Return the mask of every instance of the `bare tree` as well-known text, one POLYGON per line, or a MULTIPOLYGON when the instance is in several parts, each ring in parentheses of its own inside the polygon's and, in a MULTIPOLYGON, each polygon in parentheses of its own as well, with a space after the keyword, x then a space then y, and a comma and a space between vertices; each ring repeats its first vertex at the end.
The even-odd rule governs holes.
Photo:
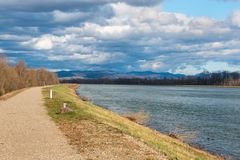
POLYGON ((1 56, 0 57, 0 96, 9 92, 26 87, 37 86, 47 85, 59 83, 58 78, 55 74, 48 71, 44 69, 28 69, 24 61, 19 61, 15 67, 13 67, 9 66, 5 57, 1 56))

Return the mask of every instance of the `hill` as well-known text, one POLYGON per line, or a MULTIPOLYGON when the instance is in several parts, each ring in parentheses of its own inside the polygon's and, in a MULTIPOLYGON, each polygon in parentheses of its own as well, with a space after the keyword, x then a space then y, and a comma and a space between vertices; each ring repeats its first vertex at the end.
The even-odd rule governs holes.
POLYGON ((175 74, 167 72, 158 72, 146 71, 140 72, 142 71, 124 72, 106 71, 58 71, 60 72, 56 72, 59 78, 72 78, 91 79, 109 79, 128 78, 144 78, 159 79, 163 79, 165 78, 170 79, 168 78, 175 79, 185 77, 185 75, 181 74, 175 74))

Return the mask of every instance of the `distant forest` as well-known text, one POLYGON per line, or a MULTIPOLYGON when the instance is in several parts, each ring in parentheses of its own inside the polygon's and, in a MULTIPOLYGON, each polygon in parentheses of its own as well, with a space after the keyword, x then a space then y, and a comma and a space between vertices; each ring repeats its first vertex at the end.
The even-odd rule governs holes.
POLYGON ((20 61, 15 65, 17 66, 10 66, 7 61, 8 60, 4 57, 0 56, 0 96, 12 91, 28 87, 35 86, 41 86, 54 84, 59 83, 58 78, 55 74, 48 71, 44 69, 28 69, 24 61, 20 61))
POLYGON ((187 76, 179 78, 165 78, 161 79, 143 78, 127 78, 107 79, 109 78, 103 79, 85 79, 77 78, 67 79, 63 79, 62 78, 61 83, 69 83, 90 84, 129 84, 136 85, 134 84, 141 85, 211 85, 232 86, 240 86, 240 73, 238 72, 231 72, 223 71, 225 72, 209 73, 202 73, 198 75, 194 76, 187 76))

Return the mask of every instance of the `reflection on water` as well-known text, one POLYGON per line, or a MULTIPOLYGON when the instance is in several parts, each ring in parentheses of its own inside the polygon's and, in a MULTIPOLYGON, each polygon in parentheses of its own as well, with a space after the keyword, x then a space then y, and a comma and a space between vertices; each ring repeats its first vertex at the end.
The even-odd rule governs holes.
POLYGON ((122 114, 143 110, 151 115, 151 118, 148 125, 153 128, 165 133, 173 133, 178 134, 189 143, 197 145, 207 150, 221 155, 234 157, 232 159, 240 159, 240 89, 234 88, 193 87, 180 86, 182 87, 170 86, 146 86, 124 85, 81 85, 78 91, 79 94, 90 98, 94 103, 107 108, 117 113, 122 114))

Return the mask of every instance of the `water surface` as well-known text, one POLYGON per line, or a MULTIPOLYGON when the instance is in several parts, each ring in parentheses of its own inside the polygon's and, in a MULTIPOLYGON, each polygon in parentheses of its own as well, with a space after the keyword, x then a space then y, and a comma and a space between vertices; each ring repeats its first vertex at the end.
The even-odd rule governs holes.
POLYGON ((120 114, 124 114, 143 110, 148 113, 151 117, 149 121, 148 126, 164 133, 175 133, 181 135, 188 135, 187 142, 191 144, 197 145, 204 149, 227 157, 231 157, 235 160, 240 160, 240 88, 225 88, 182 86, 147 86, 125 85, 81 85, 77 92, 81 95, 88 97, 96 104, 109 109, 120 114))

